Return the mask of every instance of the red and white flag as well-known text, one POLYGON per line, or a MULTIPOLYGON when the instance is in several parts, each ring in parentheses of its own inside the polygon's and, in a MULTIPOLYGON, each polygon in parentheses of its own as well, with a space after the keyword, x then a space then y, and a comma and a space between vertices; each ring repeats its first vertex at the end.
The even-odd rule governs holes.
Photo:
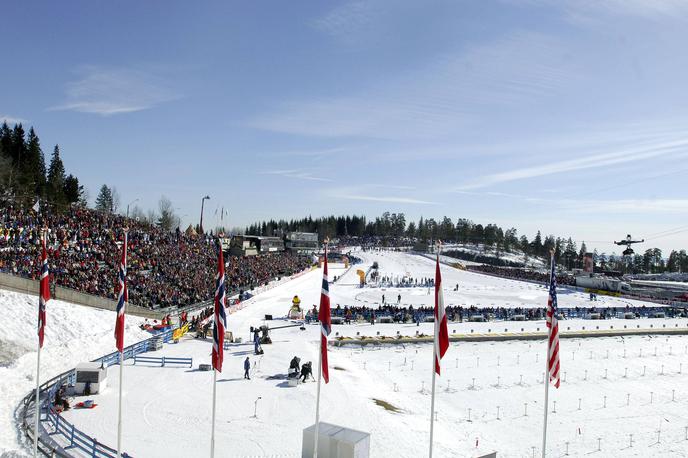
POLYGON ((559 347, 559 335, 558 320, 556 316, 558 305, 556 289, 557 283, 556 278, 554 257, 552 254, 551 261, 551 272, 549 294, 546 315, 546 322, 548 329, 550 327, 548 345, 548 369, 550 382, 554 387, 559 388, 560 384, 560 370, 559 347))
POLYGON ((124 242, 122 248, 122 254, 118 274, 118 282, 119 286, 118 301, 116 311, 117 313, 115 331, 116 346, 119 352, 123 352, 124 344, 124 336, 125 316, 126 306, 128 302, 128 295, 126 278, 127 272, 127 250, 128 238, 126 230, 124 236, 124 242))
POLYGON ((434 340, 435 371, 439 375, 441 371, 441 366, 440 361, 446 352, 449 346, 449 342, 447 318, 444 305, 439 257, 439 251, 438 249, 436 265, 435 291, 434 326, 435 331, 434 340))
POLYGON ((50 299, 49 276, 49 270, 45 238, 45 235, 42 240, 41 271, 40 276, 38 320, 38 328, 37 332, 39 341, 39 347, 42 348, 44 340, 44 333, 46 318, 46 304, 50 299))
POLYGON ((222 247, 218 242, 218 270, 216 278, 214 313, 213 341, 212 358, 212 367, 218 372, 222 372, 224 341, 224 336, 227 325, 226 313, 225 308, 226 303, 225 280, 225 270, 222 247))
POLYGON ((320 305, 318 316, 321 326, 321 360, 322 376, 327 384, 329 380, 327 346, 327 338, 331 331, 331 316, 329 292, 328 272, 327 261, 327 245, 325 245, 325 249, 323 266, 324 266, 321 292, 320 305))

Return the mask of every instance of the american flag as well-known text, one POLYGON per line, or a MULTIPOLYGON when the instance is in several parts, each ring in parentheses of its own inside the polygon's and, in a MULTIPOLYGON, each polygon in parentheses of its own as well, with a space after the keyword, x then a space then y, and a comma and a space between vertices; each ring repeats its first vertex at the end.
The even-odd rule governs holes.
POLYGON ((45 238, 45 235, 42 240, 41 271, 40 276, 38 320, 38 331, 37 331, 39 342, 39 347, 42 348, 44 340, 44 333, 46 318, 46 303, 50 300, 49 277, 49 270, 45 238))
POLYGON ((439 376, 441 367, 440 361, 448 349, 449 342, 447 318, 444 305, 439 257, 439 248, 437 254, 436 269, 435 292, 434 324, 435 332, 434 343, 435 371, 439 376))
POLYGON ((322 376, 327 384, 329 381, 328 360, 327 349, 327 337, 331 332, 331 317, 329 291, 327 257, 327 245, 325 245, 325 249, 323 267, 324 267, 319 311, 318 318, 321 324, 321 358, 322 376))
POLYGON ((227 325, 225 307, 226 302, 225 283, 225 269, 222 248, 218 242, 218 272, 216 278, 214 313, 213 342, 212 359, 212 367, 218 372, 222 372, 224 338, 225 330, 227 325))
POLYGON ((557 307, 556 280, 554 256, 552 254, 551 261, 551 266, 549 294, 546 316, 546 322, 548 329, 550 327, 548 345, 548 363, 549 379, 554 387, 559 388, 560 384, 560 374, 558 321, 556 317, 557 307))
POLYGON ((117 307, 116 309, 117 313, 115 331, 116 346, 119 352, 123 352, 124 346, 125 309, 128 302, 128 295, 126 278, 127 272, 126 262, 127 260, 127 253, 128 235, 125 230, 124 237, 124 242, 122 246, 122 253, 118 276, 119 290, 117 307))

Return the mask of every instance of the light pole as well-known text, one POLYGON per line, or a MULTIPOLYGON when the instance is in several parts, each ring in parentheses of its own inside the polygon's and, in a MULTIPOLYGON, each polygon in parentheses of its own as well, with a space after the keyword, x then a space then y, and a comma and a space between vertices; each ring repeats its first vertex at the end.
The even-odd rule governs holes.
POLYGON ((130 205, 140 200, 138 199, 140 198, 136 198, 136 199, 127 204, 126 218, 128 219, 129 217, 129 209, 130 205))
POLYGON ((200 233, 203 233, 203 216, 204 202, 206 199, 210 199, 210 196, 207 195, 202 198, 201 212, 200 217, 200 223, 199 225, 200 233))

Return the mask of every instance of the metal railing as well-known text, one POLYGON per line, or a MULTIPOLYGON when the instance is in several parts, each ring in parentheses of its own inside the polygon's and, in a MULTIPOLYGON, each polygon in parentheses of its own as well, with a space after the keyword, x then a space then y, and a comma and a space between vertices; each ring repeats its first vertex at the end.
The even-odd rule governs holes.
MULTIPOLYGON (((99 442, 81 431, 62 417, 55 410, 52 404, 56 391, 64 384, 73 384, 76 378, 76 372, 73 368, 43 383, 40 387, 40 423, 48 426, 53 430, 45 436, 38 432, 39 452, 45 456, 69 458, 73 457, 66 450, 76 448, 93 458, 117 458, 117 450, 99 442), (64 440, 64 446, 51 439, 56 435, 61 436, 64 440)), ((29 422, 29 415, 35 411, 35 392, 31 391, 22 401, 20 408, 21 427, 28 438, 33 441, 35 435, 33 418, 29 422)), ((123 355, 125 360, 133 358, 135 355, 146 352, 153 348, 153 341, 158 341, 162 338, 163 342, 169 342, 172 338, 174 330, 170 329, 155 336, 124 348, 123 355)), ((104 368, 119 363, 119 352, 114 352, 91 361, 100 363, 104 368)), ((123 456, 130 457, 131 456, 123 453, 123 456)))

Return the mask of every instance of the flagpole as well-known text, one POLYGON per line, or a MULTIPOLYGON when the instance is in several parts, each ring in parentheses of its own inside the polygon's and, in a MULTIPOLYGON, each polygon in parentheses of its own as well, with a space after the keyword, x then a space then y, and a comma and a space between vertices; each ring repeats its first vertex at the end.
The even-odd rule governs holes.
POLYGON ((431 398, 430 431, 429 458, 432 458, 433 450, 434 417, 435 393, 436 369, 435 371, 436 357, 437 359, 436 352, 437 345, 435 341, 438 337, 437 320, 435 320, 435 336, 433 342, 433 353, 432 376, 432 393, 431 398))
POLYGON ((35 418, 34 441, 34 457, 38 457, 38 443, 40 416, 40 363, 41 347, 39 342, 37 346, 37 371, 36 382, 35 405, 35 418))
MULTIPOLYGON (((40 359, 42 346, 41 343, 40 331, 41 321, 41 301, 43 301, 43 292, 42 288, 39 288, 39 315, 38 326, 37 357, 36 383, 35 400, 34 438, 34 457, 38 457, 38 441, 40 421, 40 359)), ((46 236, 46 227, 42 231, 42 249, 45 250, 46 236)), ((41 286, 43 283, 42 279, 43 277, 43 259, 41 259, 41 286)))
MULTIPOLYGON (((543 379, 545 387, 544 410, 543 432, 542 447, 542 458, 546 457, 547 430, 548 416, 548 403, 549 381, 549 376, 550 342, 552 330, 552 326, 548 326, 548 335, 546 345, 545 372, 543 379)), ((554 263, 553 252, 551 255, 551 262, 554 263)), ((547 320, 547 311, 546 309, 545 316, 547 320)), ((550 272, 550 284, 552 280, 550 272)), ((552 318, 554 321, 554 316, 552 318)))
POLYGON ((215 429, 216 407, 216 388, 217 374, 217 370, 213 369, 213 391, 212 414, 212 419, 211 442, 211 450, 210 457, 213 458, 215 449, 215 429))
MULTIPOLYGON (((119 355, 119 389, 118 412, 118 421, 117 456, 122 458, 122 405, 123 383, 123 371, 124 361, 123 352, 120 352, 119 355)), ((125 239, 126 241, 126 234, 125 239)))
MULTIPOLYGON (((436 375, 437 353, 439 334, 439 325, 437 311, 435 312, 434 327, 433 350, 432 379, 431 410, 430 419, 430 435, 429 454, 429 458, 432 458, 433 448, 434 422, 435 389, 436 381, 436 375)), ((436 247, 437 253, 437 261, 439 264, 439 257, 441 244, 438 242, 436 247)), ((435 281, 437 281, 436 277, 435 281)), ((437 308, 436 304, 435 308, 437 308)))
POLYGON ((314 450, 313 457, 317 458, 318 454, 319 423, 319 413, 320 395, 322 372, 322 330, 321 332, 319 350, 318 380, 317 388, 316 401, 316 416, 314 436, 314 450))
MULTIPOLYGON (((118 419, 117 442, 117 457, 122 457, 122 409, 123 387, 123 382, 124 360, 123 351, 120 351, 119 366, 119 380, 118 419)), ((124 278, 123 288, 126 288, 126 265, 127 259, 128 237, 128 228, 124 227, 124 232, 124 278)), ((124 297, 125 302, 124 307, 124 314, 126 314, 126 302, 128 298, 126 294, 124 297)), ((122 333, 125 331, 122 328, 122 333)), ((123 335, 122 340, 123 342, 123 335)))

